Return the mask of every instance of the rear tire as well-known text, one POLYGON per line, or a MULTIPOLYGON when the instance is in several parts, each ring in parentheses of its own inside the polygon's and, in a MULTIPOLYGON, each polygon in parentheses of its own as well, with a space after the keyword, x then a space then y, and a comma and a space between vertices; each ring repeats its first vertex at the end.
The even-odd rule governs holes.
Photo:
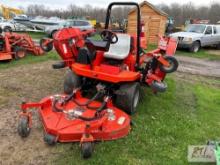
POLYGON ((192 45, 189 50, 189 51, 195 53, 199 51, 201 46, 199 41, 195 41, 195 43, 194 41, 192 45))
POLYGON ((18 47, 17 46, 13 48, 15 49, 13 50, 15 54, 14 53, 14 57, 17 61, 18 60, 25 57, 26 56, 26 52, 24 48, 18 47))
POLYGON ((69 94, 70 94, 74 91, 73 90, 81 86, 81 77, 80 77, 73 72, 74 71, 68 70, 64 80, 64 93, 69 94))
POLYGON ((134 114, 136 111, 137 106, 140 100, 140 94, 141 96, 140 89, 140 84, 136 82, 134 83, 124 84, 120 86, 119 91, 119 93, 116 97, 115 104, 118 108, 120 108, 126 112, 126 113, 130 114, 134 114))

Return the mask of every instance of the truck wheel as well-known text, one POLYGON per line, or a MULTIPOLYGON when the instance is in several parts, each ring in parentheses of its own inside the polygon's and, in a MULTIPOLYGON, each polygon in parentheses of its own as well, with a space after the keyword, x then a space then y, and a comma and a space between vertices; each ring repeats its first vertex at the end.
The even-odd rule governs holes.
POLYGON ((220 43, 216 45, 216 47, 219 51, 220 50, 220 43))
POLYGON ((79 87, 80 87, 81 83, 81 77, 80 77, 73 72, 74 71, 68 70, 66 75, 64 79, 64 93, 69 94, 71 94, 73 91, 75 89, 79 87))
POLYGON ((115 105, 119 108, 120 108, 126 112, 126 113, 130 114, 134 114, 136 111, 137 106, 140 100, 140 84, 136 82, 134 83, 124 84, 120 86, 119 91, 119 92, 116 96, 115 105))
POLYGON ((55 30, 51 32, 51 38, 53 38, 54 40, 55 35, 57 31, 58 30, 55 30))
POLYGON ((192 45, 189 50, 189 51, 195 53, 199 51, 200 49, 200 45, 201 47, 200 42, 196 41, 195 42, 194 41, 192 45))
POLYGON ((175 57, 171 56, 164 56, 164 59, 168 61, 169 62, 169 66, 168 67, 161 64, 159 66, 161 71, 165 72, 166 73, 171 73, 177 70, 179 64, 178 63, 178 62, 175 57))
POLYGON ((50 42, 46 44, 44 43, 49 39, 45 38, 42 38, 40 41, 40 46, 43 51, 48 52, 52 50, 53 48, 53 42, 50 42))
POLYGON ((18 47, 16 46, 13 51, 14 51, 15 55, 14 53, 14 57, 17 61, 18 60, 25 57, 26 56, 26 52, 24 48, 18 47))
POLYGON ((6 27, 2 30, 5 32, 12 32, 12 28, 10 27, 6 27))

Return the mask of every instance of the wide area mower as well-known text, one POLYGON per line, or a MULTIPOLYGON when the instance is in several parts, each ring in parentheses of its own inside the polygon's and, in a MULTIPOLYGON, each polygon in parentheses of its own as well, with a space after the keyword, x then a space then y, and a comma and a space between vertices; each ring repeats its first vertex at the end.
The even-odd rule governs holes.
POLYGON ((8 61, 14 59, 18 60, 25 57, 28 52, 33 54, 36 55, 40 55, 44 54, 44 52, 41 48, 40 46, 35 45, 35 44, 31 37, 27 34, 20 34, 12 32, 3 32, 1 28, 0 29, 0 61, 8 61))
POLYGON ((141 17, 139 4, 131 2, 115 2, 108 5, 105 28, 100 34, 102 40, 96 40, 86 37, 85 33, 76 28, 65 28, 59 31, 55 34, 54 39, 45 39, 41 41, 42 48, 48 51, 54 47, 63 60, 52 66, 57 69, 68 67, 68 72, 64 80, 64 90, 63 94, 52 95, 42 99, 40 102, 26 102, 22 103, 18 128, 18 132, 21 137, 27 137, 30 133, 32 122, 32 116, 31 109, 36 107, 42 120, 45 133, 44 138, 45 142, 51 145, 57 142, 80 142, 81 150, 83 158, 87 158, 91 156, 95 141, 101 141, 114 140, 127 136, 131 128, 131 119, 130 115, 135 113, 141 96, 141 86, 147 86, 151 88, 153 92, 164 92, 167 87, 165 80, 166 73, 170 73, 176 71, 178 64, 177 60, 172 56, 175 54, 177 44, 174 39, 161 37, 157 49, 147 53, 142 48, 140 43, 141 37, 141 17), (132 35, 120 33, 115 33, 109 29, 109 23, 112 7, 116 5, 124 5, 135 6, 137 9, 137 34, 132 35))

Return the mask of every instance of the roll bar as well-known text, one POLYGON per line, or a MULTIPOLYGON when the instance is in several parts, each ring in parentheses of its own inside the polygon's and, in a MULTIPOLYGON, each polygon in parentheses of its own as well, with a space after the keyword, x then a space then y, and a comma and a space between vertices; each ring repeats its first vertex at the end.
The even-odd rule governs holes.
POLYGON ((136 59, 136 63, 135 67, 137 71, 139 68, 140 52, 141 54, 140 42, 141 26, 140 27, 141 23, 141 19, 140 8, 138 4, 139 3, 131 2, 113 2, 111 3, 110 3, 107 9, 106 20, 105 25, 105 29, 107 30, 109 26, 110 18, 112 7, 117 5, 118 6, 136 6, 137 8, 137 46, 136 59))

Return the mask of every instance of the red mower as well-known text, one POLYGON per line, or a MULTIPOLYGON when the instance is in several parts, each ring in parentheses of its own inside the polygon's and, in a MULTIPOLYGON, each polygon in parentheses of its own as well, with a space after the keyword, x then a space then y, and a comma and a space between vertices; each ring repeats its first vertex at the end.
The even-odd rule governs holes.
POLYGON ((36 46, 34 43, 34 42, 30 36, 26 34, 21 34, 10 32, 4 32, 4 34, 1 28, 0 29, 0 61, 10 60, 14 59, 18 60, 25 57, 27 52, 29 52, 35 55, 40 55, 44 54, 44 52, 41 48, 40 46, 36 46))
POLYGON ((64 94, 53 95, 45 98, 37 103, 22 103, 21 108, 20 120, 18 127, 18 132, 21 137, 27 137, 30 132, 32 122, 31 120, 32 116, 30 108, 37 108, 41 117, 45 132, 44 138, 45 142, 52 145, 58 142, 80 142, 83 159, 91 156, 93 149, 93 145, 95 141, 115 140, 127 136, 131 128, 131 119, 129 115, 135 113, 140 99, 140 85, 150 86, 154 92, 164 92, 167 87, 164 81, 166 73, 170 73, 176 71, 178 64, 177 60, 172 56, 175 54, 177 44, 174 39, 161 37, 158 48, 151 52, 146 53, 140 46, 141 22, 139 4, 130 2, 115 2, 108 5, 105 29, 100 35, 103 40, 99 41, 86 37, 85 33, 76 28, 65 28, 57 32, 53 40, 49 39, 41 41, 42 48, 48 51, 54 47, 63 60, 52 66, 56 69, 68 67, 69 69, 64 81, 64 94), (133 5, 137 7, 137 36, 119 33, 115 33, 108 29, 111 10, 113 5, 133 5))

